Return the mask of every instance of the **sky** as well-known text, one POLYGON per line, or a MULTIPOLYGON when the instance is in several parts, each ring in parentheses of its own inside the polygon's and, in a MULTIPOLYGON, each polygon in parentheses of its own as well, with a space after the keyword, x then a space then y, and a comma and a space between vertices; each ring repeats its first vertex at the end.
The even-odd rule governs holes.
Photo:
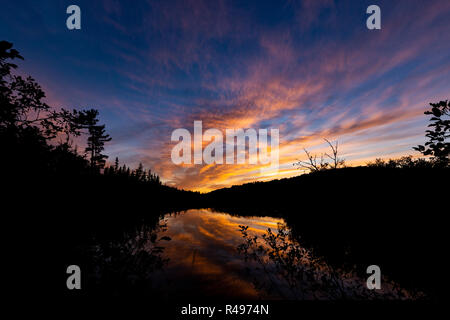
POLYGON ((450 91, 450 1, 444 0, 382 0, 224 1, 217 0, 151 1, 77 1, 10 1, 0 0, 0 39, 10 41, 26 60, 19 63, 20 73, 30 75, 38 81, 47 93, 47 101, 54 108, 96 108, 112 139, 105 149, 111 163, 116 158, 134 168, 140 162, 160 175, 164 183, 190 190, 207 191, 236 184, 294 176, 302 173, 292 164, 305 158, 303 147, 317 154, 328 151, 324 138, 339 142, 339 152, 348 165, 359 165, 378 158, 395 158, 409 154, 419 156, 411 147, 423 143, 428 118, 423 114, 429 103, 448 99, 450 91), (204 129, 280 129, 280 170, 260 172, 261 164, 219 164, 175 165, 171 159, 171 150, 177 143, 171 141, 171 133, 178 128, 185 128, 192 132, 194 120, 202 120, 204 129), (81 30, 68 30, 66 8, 73 3, 81 8, 81 30), (368 30, 366 8, 374 3, 381 8, 381 30, 368 30))

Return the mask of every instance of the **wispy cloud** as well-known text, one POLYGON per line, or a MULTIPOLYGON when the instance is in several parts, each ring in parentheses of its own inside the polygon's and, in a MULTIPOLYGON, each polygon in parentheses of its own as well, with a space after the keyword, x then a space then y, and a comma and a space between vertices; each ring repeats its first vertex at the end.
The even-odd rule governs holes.
MULTIPOLYGON (((79 1, 86 20, 84 30, 77 34, 49 28, 58 24, 56 19, 45 23, 46 28, 26 32, 26 13, 14 21, 5 16, 9 29, 6 36, 17 39, 17 45, 25 44, 27 62, 24 69, 43 83, 53 104, 81 107, 87 106, 99 108, 113 139, 106 151, 135 166, 139 161, 158 172, 167 183, 184 188, 205 191, 233 184, 298 174, 292 165, 302 154, 304 146, 320 153, 326 147, 323 138, 340 140, 344 157, 351 163, 357 164, 374 158, 412 153, 411 146, 422 142, 426 123, 423 112, 429 102, 447 98, 450 91, 450 26, 448 20, 450 5, 449 1, 378 1, 382 11, 382 31, 368 31, 365 27, 365 9, 369 1, 345 2, 329 0, 244 3, 225 1, 144 1, 130 3, 118 0, 97 2, 79 1), (260 166, 244 165, 194 165, 176 166, 171 161, 171 132, 178 127, 192 129, 194 120, 202 120, 204 128, 280 128, 280 172, 276 175, 260 175, 260 166), (51 36, 55 40, 51 45, 35 40, 51 36)), ((43 21, 42 9, 28 3, 28 10, 22 2, 22 11, 43 21)))

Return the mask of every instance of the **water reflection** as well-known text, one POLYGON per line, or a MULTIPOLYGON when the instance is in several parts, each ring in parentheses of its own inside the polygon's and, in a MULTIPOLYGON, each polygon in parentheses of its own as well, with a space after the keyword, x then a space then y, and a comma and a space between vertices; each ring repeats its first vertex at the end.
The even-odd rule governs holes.
POLYGON ((378 290, 369 290, 366 285, 366 279, 357 275, 356 270, 345 270, 328 265, 322 258, 316 256, 309 250, 301 246, 299 242, 293 238, 291 232, 286 225, 279 223, 277 232, 270 229, 260 237, 249 234, 247 226, 240 226, 244 241, 237 249, 244 255, 246 261, 255 261, 257 265, 254 270, 259 271, 259 277, 255 278, 255 286, 261 290, 268 292, 276 292, 278 296, 284 299, 295 300, 370 300, 379 299, 388 300, 393 299, 398 300, 420 298, 423 294, 409 292, 400 287, 395 283, 384 278, 382 287, 378 290))
POLYGON ((256 234, 263 234, 267 228, 276 228, 278 223, 283 223, 282 219, 267 217, 240 217, 205 209, 200 210, 189 210, 183 213, 166 215, 164 219, 168 227, 166 233, 172 240, 165 247, 164 254, 170 261, 167 267, 159 274, 155 274, 154 279, 166 278, 167 282, 164 292, 169 297, 192 297, 193 294, 200 293, 206 297, 219 298, 233 298, 254 299, 260 297, 261 293, 256 290, 252 283, 252 279, 244 271, 248 266, 241 255, 237 252, 236 248, 242 241, 242 236, 239 230, 239 225, 248 225, 251 233, 256 234))
POLYGON ((311 252, 292 239, 283 219, 270 217, 247 217, 237 216, 206 209, 196 209, 178 213, 165 214, 156 225, 144 225, 134 232, 128 233, 119 241, 100 244, 94 247, 94 263, 96 270, 95 280, 109 289, 145 294, 158 299, 172 300, 181 299, 277 299, 361 299, 371 298, 394 299, 411 298, 410 293, 396 287, 394 283, 384 281, 384 290, 377 292, 369 291, 365 286, 365 280, 354 273, 331 268, 321 259, 313 256, 311 252))
POLYGON ((90 258, 88 264, 89 274, 88 289, 91 293, 96 293, 112 295, 133 294, 139 295, 144 294, 157 297, 157 293, 161 288, 154 287, 153 274, 167 266, 169 260, 162 255, 164 248, 163 244, 172 239, 164 234, 168 227, 163 223, 157 222, 147 224, 142 224, 137 229, 132 232, 126 232, 120 237, 114 240, 96 239, 96 244, 90 248, 88 254, 90 258))

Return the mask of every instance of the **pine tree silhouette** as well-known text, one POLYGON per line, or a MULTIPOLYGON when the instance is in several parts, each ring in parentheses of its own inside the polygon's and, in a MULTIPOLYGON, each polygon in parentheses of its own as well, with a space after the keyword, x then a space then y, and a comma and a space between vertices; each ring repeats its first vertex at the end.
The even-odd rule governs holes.
POLYGON ((99 169, 104 167, 106 160, 109 156, 102 154, 104 147, 105 142, 111 141, 111 137, 105 133, 105 125, 92 125, 88 127, 89 132, 89 136, 87 141, 88 145, 85 151, 90 154, 90 160, 91 168, 94 169, 96 168, 99 169))

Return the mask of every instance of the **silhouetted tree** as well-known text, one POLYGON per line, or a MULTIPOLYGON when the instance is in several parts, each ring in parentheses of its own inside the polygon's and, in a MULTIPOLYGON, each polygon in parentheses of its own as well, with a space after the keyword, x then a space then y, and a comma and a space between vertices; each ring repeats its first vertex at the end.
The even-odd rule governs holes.
POLYGON ((448 142, 448 138, 450 138, 450 105, 448 100, 437 103, 430 103, 431 107, 431 110, 425 111, 424 114, 432 116, 430 120, 432 123, 427 126, 430 127, 434 127, 433 130, 426 130, 426 135, 429 139, 424 145, 420 145, 412 148, 418 151, 425 155, 431 155, 436 164, 444 166, 448 166, 450 162, 450 142, 448 142))
POLYGON ((335 145, 332 144, 329 140, 325 139, 324 139, 328 144, 332 150, 332 155, 330 155, 327 153, 324 154, 331 159, 329 160, 332 160, 331 167, 332 168, 336 169, 339 167, 344 165, 345 161, 345 160, 338 157, 338 141, 335 142, 335 145))
POLYGON ((398 159, 390 159, 386 161, 380 158, 376 158, 375 161, 366 163, 367 167, 378 168, 402 169, 421 168, 432 168, 433 163, 423 158, 414 159, 410 154, 409 156, 405 156, 398 159))
POLYGON ((3 131, 7 130, 10 134, 13 133, 17 137, 23 135, 30 134, 32 130, 35 135, 45 140, 51 140, 61 133, 66 135, 65 143, 70 145, 70 136, 79 136, 84 128, 91 124, 99 112, 94 110, 82 111, 73 110, 69 111, 63 108, 59 111, 51 109, 43 100, 46 96, 38 83, 31 77, 24 78, 13 74, 12 70, 18 67, 8 60, 23 59, 16 50, 12 48, 12 44, 6 41, 0 41, 0 127, 3 131))
POLYGON ((304 149, 305 154, 307 155, 308 161, 303 161, 299 160, 298 162, 294 163, 294 166, 298 166, 301 169, 306 169, 312 172, 325 170, 331 168, 336 169, 345 165, 345 160, 338 157, 338 144, 337 140, 334 146, 328 139, 324 139, 331 148, 332 154, 325 153, 325 154, 322 153, 319 158, 316 154, 312 155, 307 149, 304 149), (332 161, 331 165, 329 162, 325 161, 324 157, 328 157, 332 161))
POLYGON ((152 172, 149 168, 148 172, 148 176, 149 182, 159 185, 161 185, 161 182, 159 177, 156 173, 152 173, 152 172))
POLYGON ((88 111, 69 111, 65 109, 55 110, 44 102, 45 93, 32 77, 24 77, 12 73, 18 66, 10 61, 23 58, 18 51, 12 48, 12 44, 6 41, 0 41, 0 143, 6 155, 2 161, 13 173, 15 167, 17 174, 21 172, 25 163, 33 174, 54 173, 79 173, 87 168, 85 159, 77 153, 75 149, 71 148, 70 136, 79 136, 87 125, 92 122, 92 118, 88 111), (66 138, 59 145, 49 141, 64 134, 66 138), (33 159, 32 163, 28 159, 33 159))
POLYGON ((25 79, 20 76, 12 74, 12 70, 18 66, 8 61, 16 59, 24 59, 19 54, 17 50, 12 49, 12 44, 5 41, 0 41, 0 102, 1 106, 0 111, 0 126, 4 130, 15 131, 16 134, 20 134, 20 131, 30 128, 42 135, 46 133, 48 137, 55 133, 55 129, 51 120, 52 114, 47 114, 50 108, 46 103, 42 101, 45 97, 45 94, 37 83, 30 76, 25 79), (46 113, 43 118, 42 113, 46 113))
POLYGON ((328 168, 328 163, 324 161, 323 153, 318 160, 316 153, 315 155, 311 155, 307 149, 304 149, 305 154, 307 155, 308 161, 299 161, 293 165, 297 165, 300 168, 307 169, 311 172, 318 171, 320 171, 328 168))
POLYGON ((90 160, 91 168, 103 168, 105 164, 105 160, 109 156, 102 154, 104 147, 105 142, 111 141, 111 137, 105 133, 105 125, 90 125, 88 129, 89 131, 89 135, 87 143, 88 143, 88 147, 86 148, 86 152, 90 153, 90 160))
POLYGON ((143 167, 142 163, 139 163, 139 165, 137 169, 135 171, 135 176, 138 181, 141 180, 143 174, 143 172, 144 174, 143 167))
POLYGON ((1 106, 0 111, 0 126, 3 127, 15 126, 21 113, 25 107, 23 104, 19 106, 20 100, 18 97, 20 93, 16 88, 16 77, 11 73, 13 68, 14 69, 18 68, 16 64, 9 62, 10 60, 19 59, 23 59, 17 50, 13 49, 11 43, 4 41, 0 41, 0 102, 1 106))
POLYGON ((119 160, 117 156, 115 159, 114 171, 117 172, 118 172, 119 168, 119 160))

